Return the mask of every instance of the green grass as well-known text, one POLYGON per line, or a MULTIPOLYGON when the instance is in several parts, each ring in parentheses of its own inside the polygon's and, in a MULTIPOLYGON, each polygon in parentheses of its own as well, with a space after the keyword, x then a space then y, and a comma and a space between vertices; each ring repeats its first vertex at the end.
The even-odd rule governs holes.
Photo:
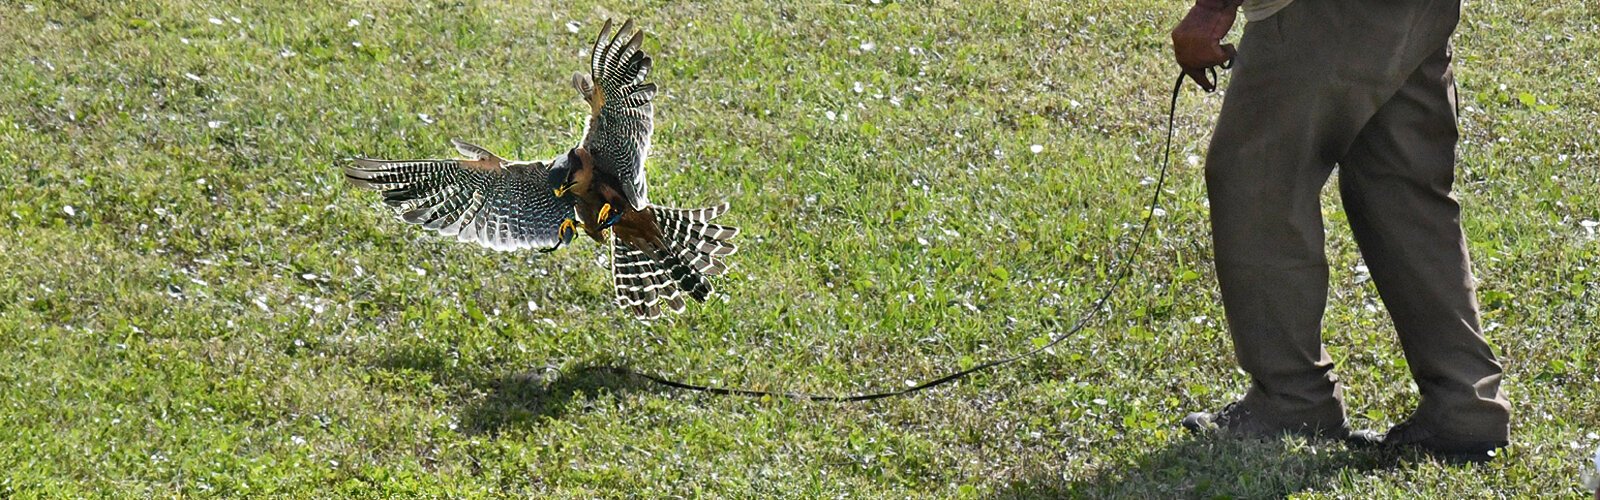
MULTIPOLYGON (((1465 467, 1314 442, 1244 443, 1191 438, 1174 425, 1183 412, 1222 405, 1242 392, 1216 293, 1200 169, 1182 159, 1202 153, 1221 95, 1184 94, 1173 180, 1151 249, 1101 321, 1044 356, 909 398, 851 405, 714 397, 666 390, 584 368, 620 364, 695 381, 757 388, 842 393, 894 388, 1020 348, 1061 330, 1095 295, 1145 209, 1172 73, 1165 32, 1183 12, 1179 2, 921 2, 675 3, 364 1, 345 5, 172 1, 121 2, 0 2, 0 222, 0 496, 545 496, 1045 497, 1062 496, 1576 496, 1580 460, 1600 444, 1600 240, 1581 223, 1600 219, 1600 61, 1595 8, 1583 0, 1471 3, 1456 40, 1464 112, 1459 181, 1489 335, 1506 366, 1516 444, 1490 465, 1465 467), (585 242, 551 256, 502 254, 435 238, 384 213, 374 194, 347 187, 335 166, 342 157, 443 157, 456 136, 517 158, 548 158, 574 144, 585 108, 566 84, 602 18, 636 17, 647 30, 660 94, 651 174, 654 202, 685 207, 730 200, 742 247, 717 299, 657 325, 640 325, 612 306, 598 246, 585 242)), ((1382 428, 1404 418, 1417 399, 1387 317, 1368 282, 1335 198, 1325 200, 1335 281, 1325 326, 1358 427, 1382 428)))

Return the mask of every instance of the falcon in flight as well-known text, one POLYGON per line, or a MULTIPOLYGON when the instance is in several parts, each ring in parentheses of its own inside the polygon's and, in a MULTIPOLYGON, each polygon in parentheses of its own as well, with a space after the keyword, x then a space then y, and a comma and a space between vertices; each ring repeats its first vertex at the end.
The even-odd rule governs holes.
POLYGON ((614 34, 609 19, 601 30, 591 53, 590 72, 575 74, 571 83, 591 108, 581 144, 546 162, 507 160, 483 148, 457 140, 451 140, 464 159, 412 160, 382 160, 356 157, 343 167, 346 178, 356 186, 381 191, 384 200, 404 221, 457 239, 504 251, 532 248, 553 252, 571 241, 579 231, 611 249, 611 266, 617 304, 642 319, 657 319, 664 309, 680 313, 684 308, 683 294, 703 302, 713 290, 706 277, 720 275, 727 269, 721 258, 733 254, 737 247, 727 241, 737 234, 737 228, 711 223, 728 209, 727 203, 701 209, 675 209, 649 203, 644 163, 650 149, 656 84, 645 81, 652 61, 641 49, 644 34, 629 20, 614 34))

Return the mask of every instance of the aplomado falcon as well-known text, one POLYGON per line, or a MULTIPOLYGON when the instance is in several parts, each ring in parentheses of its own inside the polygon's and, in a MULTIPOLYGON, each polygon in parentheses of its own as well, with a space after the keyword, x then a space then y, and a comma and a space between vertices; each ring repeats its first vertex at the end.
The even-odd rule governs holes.
POLYGON ((645 81, 652 61, 641 49, 644 34, 629 20, 613 36, 609 19, 598 36, 591 54, 590 73, 575 73, 571 84, 591 107, 581 144, 547 162, 507 160, 483 148, 453 139, 452 143, 464 159, 426 160, 384 160, 357 157, 343 167, 347 179, 357 186, 381 191, 385 201, 404 221, 497 250, 537 248, 549 253, 566 244, 581 230, 597 242, 612 247, 611 265, 617 304, 643 319, 658 318, 664 309, 680 313, 684 307, 683 294, 704 302, 713 290, 705 276, 721 275, 727 268, 721 259, 737 250, 729 241, 738 229, 710 222, 728 209, 727 203, 701 209, 678 209, 652 205, 648 200, 645 170, 653 126, 654 83, 645 81))

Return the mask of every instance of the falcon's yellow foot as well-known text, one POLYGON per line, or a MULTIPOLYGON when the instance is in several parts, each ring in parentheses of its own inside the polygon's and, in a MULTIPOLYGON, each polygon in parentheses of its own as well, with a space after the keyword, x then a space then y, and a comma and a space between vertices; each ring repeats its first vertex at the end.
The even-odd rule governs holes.
POLYGON ((613 210, 612 205, 606 202, 600 209, 598 213, 598 218, 601 222, 601 229, 603 230, 615 224, 620 218, 620 212, 613 210))
POLYGON ((554 245, 548 248, 541 249, 541 252, 548 253, 557 250, 563 246, 576 236, 579 230, 583 227, 581 222, 568 218, 563 221, 558 228, 557 241, 554 245))

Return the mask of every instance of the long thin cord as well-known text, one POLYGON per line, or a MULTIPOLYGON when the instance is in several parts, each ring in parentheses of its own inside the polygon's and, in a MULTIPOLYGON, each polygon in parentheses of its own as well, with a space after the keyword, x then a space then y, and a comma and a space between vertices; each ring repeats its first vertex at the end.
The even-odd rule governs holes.
POLYGON ((1047 343, 1023 352, 987 361, 905 389, 845 396, 815 394, 799 392, 766 391, 691 384, 623 367, 597 367, 619 375, 638 377, 660 385, 686 390, 714 394, 753 397, 780 397, 829 402, 854 402, 869 401, 912 394, 960 379, 974 373, 1001 366, 1032 357, 1051 348, 1083 330, 1100 312, 1115 292, 1121 288, 1133 266, 1145 249, 1144 240, 1152 225, 1171 163, 1171 147, 1175 127, 1176 105, 1186 76, 1180 74, 1173 88, 1169 106, 1168 125, 1163 148, 1162 161, 1147 213, 1134 241, 1133 251, 1117 262, 1117 272, 1104 291, 1079 318, 1070 329, 1054 337, 1047 343))

